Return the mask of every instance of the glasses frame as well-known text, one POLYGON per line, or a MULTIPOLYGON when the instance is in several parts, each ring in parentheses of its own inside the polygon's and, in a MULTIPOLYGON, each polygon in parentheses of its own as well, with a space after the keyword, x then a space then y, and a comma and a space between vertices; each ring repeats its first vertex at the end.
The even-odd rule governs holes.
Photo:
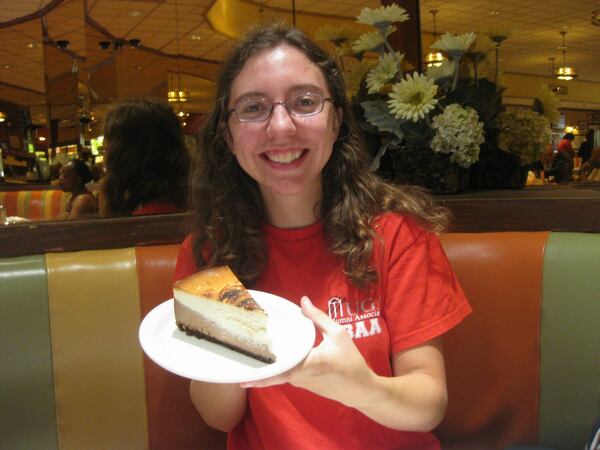
MULTIPOLYGON (((298 94, 293 96, 297 96, 309 94, 318 96, 321 98, 320 109, 310 113, 304 114, 298 114, 291 110, 288 106, 287 102, 293 98, 288 98, 284 101, 276 102, 271 102, 271 105, 268 114, 265 118, 257 119, 244 119, 239 116, 237 111, 235 107, 228 110, 228 114, 234 113, 236 117, 239 122, 265 122, 269 120, 272 116, 274 110, 277 105, 282 105, 290 116, 297 117, 308 117, 313 116, 319 114, 323 111, 325 102, 328 101, 333 104, 334 102, 332 98, 323 96, 323 94, 317 92, 313 92, 307 91, 302 94, 298 94)), ((236 106, 239 101, 236 102, 236 106)))

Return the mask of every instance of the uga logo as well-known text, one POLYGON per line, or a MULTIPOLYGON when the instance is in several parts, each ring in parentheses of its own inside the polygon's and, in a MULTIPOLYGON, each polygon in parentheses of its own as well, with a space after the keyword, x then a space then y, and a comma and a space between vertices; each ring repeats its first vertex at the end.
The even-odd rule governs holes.
POLYGON ((379 321, 380 312, 378 303, 372 299, 366 299, 353 302, 348 302, 342 297, 332 297, 328 302, 328 313, 329 317, 344 327, 349 334, 353 339, 357 339, 381 333, 381 327, 379 321))

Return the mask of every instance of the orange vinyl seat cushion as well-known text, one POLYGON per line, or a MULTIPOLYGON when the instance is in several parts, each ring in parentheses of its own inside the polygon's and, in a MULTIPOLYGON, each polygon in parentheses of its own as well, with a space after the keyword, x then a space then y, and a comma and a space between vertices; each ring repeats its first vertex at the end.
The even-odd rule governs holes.
POLYGON ((515 442, 536 443, 538 437, 539 387, 540 359, 539 348, 540 310, 542 291, 543 252, 549 232, 506 232, 473 234, 451 233, 441 238, 450 261, 473 308, 473 314, 462 324, 449 332, 444 341, 449 398, 448 412, 444 421, 438 430, 444 449, 488 449, 501 448, 515 442), (465 436, 469 443, 465 448, 465 436))

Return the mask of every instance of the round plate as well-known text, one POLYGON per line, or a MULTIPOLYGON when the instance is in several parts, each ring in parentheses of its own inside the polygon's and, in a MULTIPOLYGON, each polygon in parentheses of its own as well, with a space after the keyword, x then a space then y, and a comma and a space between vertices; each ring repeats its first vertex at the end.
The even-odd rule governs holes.
POLYGON ((142 348, 149 358, 163 368, 180 376, 195 380, 219 383, 236 383, 264 379, 278 374, 290 369, 302 361, 314 345, 315 337, 314 324, 302 314, 299 307, 286 299, 265 292, 249 290, 252 296, 269 315, 268 332, 272 342, 272 347, 277 359, 276 363, 267 364, 218 344, 188 335, 178 329, 175 322, 173 299, 168 300, 157 306, 145 316, 139 328, 139 338, 142 348))

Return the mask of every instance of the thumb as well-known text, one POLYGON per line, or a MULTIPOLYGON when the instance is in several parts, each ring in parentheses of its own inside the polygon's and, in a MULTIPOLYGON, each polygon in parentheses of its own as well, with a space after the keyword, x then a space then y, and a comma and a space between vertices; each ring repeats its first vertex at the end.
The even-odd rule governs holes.
POLYGON ((319 331, 324 335, 331 334, 340 326, 334 321, 324 312, 314 306, 308 297, 304 296, 301 299, 301 307, 302 313, 314 323, 318 331, 319 331))

